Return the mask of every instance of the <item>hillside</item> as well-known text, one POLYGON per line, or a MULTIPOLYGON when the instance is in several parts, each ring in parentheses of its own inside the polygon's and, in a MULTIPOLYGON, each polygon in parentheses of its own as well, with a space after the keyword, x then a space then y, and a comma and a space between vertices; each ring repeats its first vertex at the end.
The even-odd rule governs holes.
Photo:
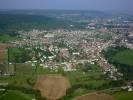
POLYGON ((62 28, 66 28, 68 26, 68 22, 66 21, 60 20, 55 18, 49 17, 38 15, 32 15, 16 14, 0 14, 0 34, 2 33, 6 33, 15 32, 19 30, 23 30, 38 29, 51 29, 62 28))

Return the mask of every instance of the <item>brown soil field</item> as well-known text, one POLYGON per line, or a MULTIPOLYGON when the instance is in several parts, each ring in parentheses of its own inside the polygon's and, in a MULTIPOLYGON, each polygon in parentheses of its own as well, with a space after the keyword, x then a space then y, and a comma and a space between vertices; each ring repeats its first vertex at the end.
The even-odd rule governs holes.
POLYGON ((16 47, 14 45, 8 44, 0 43, 0 63, 5 62, 3 61, 7 60, 7 48, 16 47))
POLYGON ((0 50, 6 49, 7 46, 4 44, 0 44, 0 50))
POLYGON ((101 93, 101 94, 96 93, 92 93, 92 94, 81 96, 78 97, 73 100, 116 100, 114 97, 108 94, 101 93))
POLYGON ((5 61, 6 57, 6 53, 7 53, 6 49, 6 45, 0 44, 0 62, 1 62, 5 61))
POLYGON ((45 75, 47 76, 42 75, 40 76, 38 76, 35 84, 34 89, 40 90, 42 96, 45 97, 49 100, 56 100, 60 98, 65 95, 66 95, 66 91, 69 87, 70 89, 70 84, 68 80, 65 78, 59 75, 45 75))

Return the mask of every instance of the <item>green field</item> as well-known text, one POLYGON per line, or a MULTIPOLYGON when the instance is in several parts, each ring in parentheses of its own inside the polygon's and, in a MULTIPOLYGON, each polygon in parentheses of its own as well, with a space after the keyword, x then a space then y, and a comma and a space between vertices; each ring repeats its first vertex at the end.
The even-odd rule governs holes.
POLYGON ((24 48, 19 48, 15 47, 17 48, 12 48, 8 49, 9 55, 9 60, 10 62, 19 63, 23 63, 27 61, 30 61, 31 60, 31 56, 32 54, 31 50, 27 50, 24 48))
POLYGON ((32 97, 28 95, 18 91, 7 91, 7 92, 3 94, 0 96, 0 100, 32 100, 32 97))
MULTIPOLYGON (((45 69, 40 66, 37 66, 37 68, 35 71, 32 67, 32 66, 25 64, 25 67, 24 64, 20 65, 22 64, 17 65, 17 69, 15 73, 15 76, 9 77, 11 76, 6 76, 0 77, 0 82, 7 82, 12 86, 23 87, 29 89, 31 89, 33 86, 35 82, 37 75, 42 75, 55 74, 59 74, 65 77, 69 80, 71 84, 71 88, 70 89, 67 93, 67 95, 62 99, 64 100, 68 100, 77 96, 92 92, 106 89, 111 88, 116 86, 118 85, 114 83, 116 82, 113 82, 104 75, 100 67, 100 66, 93 64, 95 65, 92 65, 88 63, 84 64, 78 64, 77 66, 77 70, 75 71, 68 72, 64 72, 62 68, 58 68, 58 70, 56 73, 55 70, 51 70, 46 68, 45 69), (68 99, 63 99, 66 98, 68 99)), ((64 66, 59 66, 62 67, 64 66)))
POLYGON ((67 77, 69 80, 72 86, 71 87, 67 92, 67 95, 62 98, 61 100, 71 100, 71 98, 76 98, 74 97, 80 96, 84 94, 90 93, 106 89, 110 88, 120 86, 118 86, 117 81, 115 82, 113 82, 104 75, 100 67, 100 66, 94 64, 94 65, 89 64, 85 64, 85 66, 81 64, 80 64, 78 65, 77 66, 77 70, 73 72, 64 72, 63 76, 67 77))
MULTIPOLYGON (((53 71, 55 70, 45 69, 41 68, 43 67, 38 66, 36 71, 33 71, 31 67, 26 65, 23 67, 25 65, 17 65, 18 70, 16 70, 15 76, 9 77, 8 76, 4 77, 0 77, 0 82, 7 82, 12 86, 23 87, 28 88, 32 88, 33 85, 36 79, 37 75, 41 75, 54 74, 60 74, 67 78, 70 82, 72 86, 71 98, 77 96, 94 91, 96 91, 98 89, 103 89, 104 87, 104 83, 105 84, 111 83, 109 82, 111 81, 104 76, 102 71, 100 67, 96 65, 92 65, 88 64, 84 66, 85 67, 86 66, 88 70, 89 71, 83 72, 86 70, 83 67, 83 66, 84 65, 77 65, 77 71, 68 72, 64 72, 61 67, 58 70, 58 72, 53 71), (22 73, 19 69, 20 66, 22 70, 22 73), (30 70, 29 68, 31 68, 31 72, 30 70), (28 72, 25 71, 29 70, 28 71, 28 72), (80 68, 81 66, 82 68, 80 68)), ((108 86, 104 88, 107 88, 111 86, 108 85, 108 86)))
POLYGON ((118 100, 133 100, 133 92, 121 91, 119 92, 117 92, 112 95, 118 100))
POLYGON ((70 81, 72 85, 80 83, 92 84, 96 86, 100 84, 100 83, 104 81, 103 73, 100 67, 101 66, 93 65, 88 64, 88 65, 89 66, 85 65, 87 66, 79 65, 76 67, 80 66, 81 67, 76 69, 78 70, 71 72, 66 72, 64 76, 68 78, 70 81), (83 68, 87 67, 86 68, 86 69, 83 68), (86 72, 84 71, 87 70, 86 72), (98 80, 98 84, 97 82, 98 80), (88 67, 88 70, 87 68, 88 67), (95 83, 97 84, 94 84, 95 83))
POLYGON ((132 66, 133 66, 133 50, 124 50, 126 51, 122 51, 116 54, 113 58, 113 60, 121 64, 126 64, 132 66))
POLYGON ((119 46, 115 47, 111 47, 106 50, 103 50, 102 53, 106 59, 107 59, 109 63, 113 64, 117 68, 119 72, 123 73, 123 79, 128 80, 133 80, 133 76, 132 78, 133 74, 133 50, 129 49, 125 47, 122 47, 119 46))
POLYGON ((2 34, 4 35, 0 35, 0 42, 4 42, 13 41, 17 39, 17 37, 16 36, 12 36, 7 34, 2 34))

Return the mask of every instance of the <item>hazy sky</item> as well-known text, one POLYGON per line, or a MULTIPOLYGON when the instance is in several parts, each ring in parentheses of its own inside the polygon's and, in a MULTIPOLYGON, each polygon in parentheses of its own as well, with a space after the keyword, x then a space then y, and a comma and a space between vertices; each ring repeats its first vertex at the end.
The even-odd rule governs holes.
POLYGON ((133 0, 0 0, 0 9, 78 9, 95 10, 109 10, 126 11, 133 11, 133 0))

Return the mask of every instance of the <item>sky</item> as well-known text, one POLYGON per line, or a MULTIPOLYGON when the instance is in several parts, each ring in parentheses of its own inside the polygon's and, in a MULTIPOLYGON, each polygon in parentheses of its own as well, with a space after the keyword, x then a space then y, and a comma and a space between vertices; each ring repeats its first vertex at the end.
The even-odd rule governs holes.
POLYGON ((70 9, 75 10, 100 10, 105 11, 109 10, 122 11, 132 11, 133 13, 133 0, 0 0, 0 9, 65 9, 72 10, 70 9))

